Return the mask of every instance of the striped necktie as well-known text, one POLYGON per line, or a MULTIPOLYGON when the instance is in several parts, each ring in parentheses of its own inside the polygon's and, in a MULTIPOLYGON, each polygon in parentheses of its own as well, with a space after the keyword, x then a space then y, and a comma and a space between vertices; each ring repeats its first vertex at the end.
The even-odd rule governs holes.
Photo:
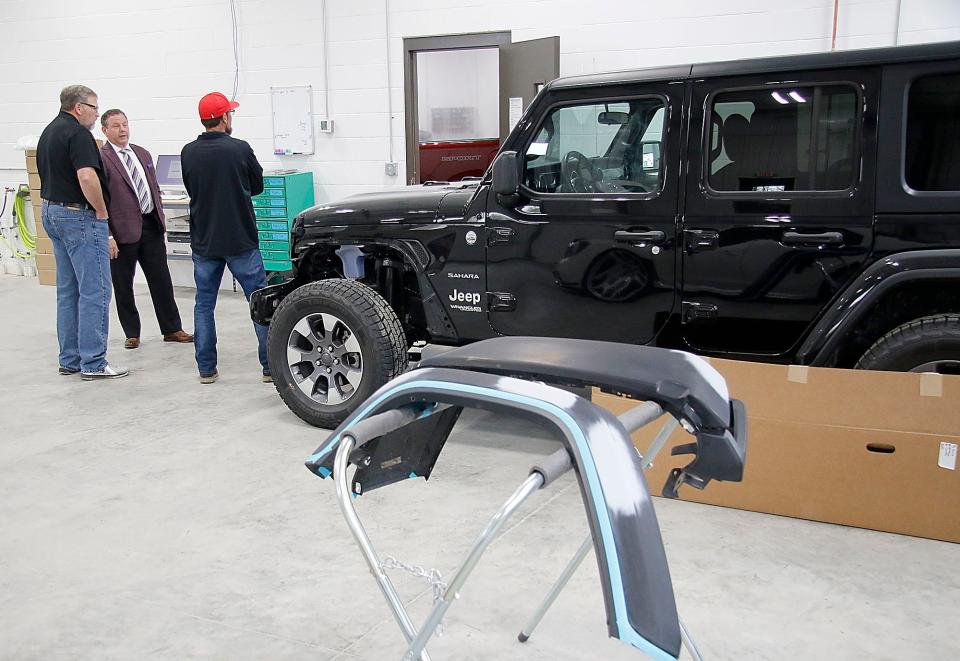
POLYGON ((146 184, 141 177, 132 159, 132 150, 129 148, 124 148, 120 150, 123 156, 125 164, 137 194, 142 214, 146 214, 150 199, 146 184))

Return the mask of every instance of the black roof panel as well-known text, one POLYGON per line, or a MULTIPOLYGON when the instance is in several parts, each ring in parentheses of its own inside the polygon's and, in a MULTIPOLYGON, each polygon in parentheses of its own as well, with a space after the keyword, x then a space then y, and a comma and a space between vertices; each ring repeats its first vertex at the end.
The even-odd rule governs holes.
POLYGON ((723 62, 665 66, 633 70, 565 77, 555 80, 548 85, 552 89, 563 89, 640 82, 672 80, 758 73, 830 68, 844 68, 891 63, 943 59, 960 57, 960 41, 916 45, 837 51, 737 60, 723 62))

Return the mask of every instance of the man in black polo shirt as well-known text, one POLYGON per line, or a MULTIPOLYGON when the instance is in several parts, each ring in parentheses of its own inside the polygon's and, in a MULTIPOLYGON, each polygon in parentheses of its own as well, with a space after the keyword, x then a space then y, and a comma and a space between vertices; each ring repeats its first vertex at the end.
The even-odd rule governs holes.
MULTIPOLYGON (((218 378, 215 322, 214 313, 219 288, 225 268, 229 268, 248 300, 253 291, 266 286, 266 277, 259 249, 257 229, 251 196, 263 192, 262 168, 248 143, 231 137, 233 112, 240 105, 216 92, 205 95, 199 102, 200 120, 207 131, 181 150, 182 181, 190 197, 191 243, 196 289, 194 317, 194 343, 201 384, 213 383, 218 378)), ((273 382, 266 356, 267 327, 255 323, 263 381, 273 382)))
POLYGON ((83 85, 70 85, 60 92, 60 114, 42 131, 37 148, 37 164, 41 181, 42 223, 52 242, 57 266, 57 330, 60 349, 59 372, 64 375, 80 373, 83 381, 123 377, 129 371, 111 366, 106 359, 108 331, 108 313, 111 294, 110 259, 115 256, 108 246, 109 232, 102 164, 99 150, 90 131, 98 117, 97 94, 83 85))

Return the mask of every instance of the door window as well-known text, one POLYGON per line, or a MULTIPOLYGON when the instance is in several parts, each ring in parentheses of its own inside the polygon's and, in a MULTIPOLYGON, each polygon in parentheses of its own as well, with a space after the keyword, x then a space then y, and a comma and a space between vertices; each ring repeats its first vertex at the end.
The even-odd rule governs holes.
POLYGON ((859 173, 857 158, 858 95, 852 87, 845 85, 824 85, 758 89, 723 92, 713 97, 710 107, 708 178, 709 187, 716 191, 775 193, 787 191, 824 191, 849 189, 854 183, 859 173))
POLYGON ((444 142, 496 138, 499 134, 499 108, 498 104, 499 68, 498 52, 496 48, 429 51, 417 53, 417 92, 418 142, 444 142))
POLYGON ((904 173, 907 186, 916 191, 960 191, 960 73, 951 74, 927 76, 916 80, 910 87, 908 99, 904 173))
POLYGON ((579 193, 600 194, 653 193, 660 190, 662 183, 662 155, 665 102, 660 97, 559 107, 550 112, 543 121, 525 155, 523 181, 528 188, 541 193, 579 193))

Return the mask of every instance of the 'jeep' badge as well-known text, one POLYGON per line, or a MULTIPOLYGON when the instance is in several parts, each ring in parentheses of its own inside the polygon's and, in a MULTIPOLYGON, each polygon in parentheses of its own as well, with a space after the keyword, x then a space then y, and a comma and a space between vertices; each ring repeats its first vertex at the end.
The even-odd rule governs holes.
POLYGON ((467 244, 471 246, 475 244, 477 240, 477 236, 475 232, 471 230, 466 233, 465 238, 467 244))

